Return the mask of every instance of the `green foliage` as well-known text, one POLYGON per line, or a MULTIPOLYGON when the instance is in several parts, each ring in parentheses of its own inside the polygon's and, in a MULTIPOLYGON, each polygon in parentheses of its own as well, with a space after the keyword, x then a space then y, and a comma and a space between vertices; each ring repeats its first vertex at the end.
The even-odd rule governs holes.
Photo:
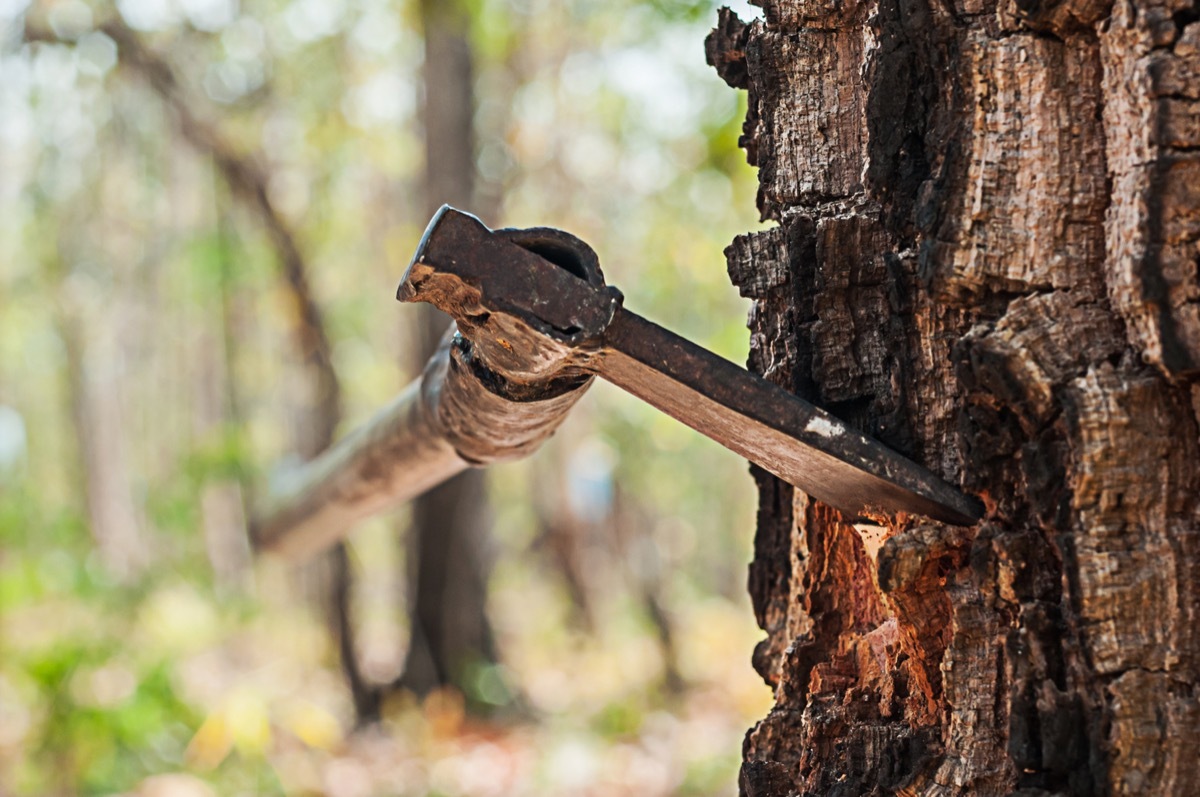
POLYGON ((607 704, 599 713, 592 717, 591 726, 595 733, 606 739, 613 740, 620 740, 634 738, 643 725, 645 710, 633 700, 626 700, 607 704))
MULTIPOLYGON (((83 794, 106 794, 130 788, 151 773, 178 767, 197 720, 195 710, 179 697, 171 680, 171 664, 164 660, 135 661, 122 643, 126 636, 110 625, 113 616, 94 603, 89 608, 89 624, 72 635, 51 639, 45 645, 8 652, 3 675, 39 695, 38 712, 30 733, 27 777, 31 777, 27 794, 53 790, 52 786, 72 784, 83 794)), ((112 592, 98 592, 95 597, 112 599, 112 592)), ((73 597, 70 591, 54 596, 60 599, 73 597)), ((117 596, 115 609, 125 604, 122 596, 117 596)))
POLYGON ((687 22, 691 23, 711 20, 713 12, 713 3, 708 0, 651 0, 650 4, 663 18, 667 22, 687 22))

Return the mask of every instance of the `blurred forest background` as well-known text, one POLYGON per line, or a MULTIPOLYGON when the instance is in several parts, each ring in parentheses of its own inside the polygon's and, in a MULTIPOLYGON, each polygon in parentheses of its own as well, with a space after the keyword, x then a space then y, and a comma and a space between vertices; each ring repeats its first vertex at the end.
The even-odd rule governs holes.
POLYGON ((740 363, 746 358, 745 303, 727 281, 721 249, 754 225, 754 175, 737 146, 745 101, 704 64, 703 41, 718 4, 704 0, 130 0, 113 6, 81 0, 0 0, 0 795, 616 795, 733 794, 743 731, 771 702, 748 660, 758 634, 744 589, 755 507, 744 461, 607 385, 598 383, 550 444, 531 460, 489 469, 484 493, 469 498, 470 541, 452 547, 445 583, 487 585, 478 637, 441 668, 433 639, 461 628, 462 611, 420 610, 420 539, 436 540, 444 527, 407 508, 362 526, 321 565, 297 568, 251 556, 245 518, 287 471, 366 418, 416 375, 432 324, 393 293, 433 207, 445 200, 464 204, 491 226, 560 226, 591 243, 628 306, 740 363))

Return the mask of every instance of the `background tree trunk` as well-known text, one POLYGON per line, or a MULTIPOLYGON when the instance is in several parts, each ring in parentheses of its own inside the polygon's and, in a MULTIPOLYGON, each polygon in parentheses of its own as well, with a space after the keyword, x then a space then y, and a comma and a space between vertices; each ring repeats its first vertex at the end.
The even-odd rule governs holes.
POLYGON ((748 585, 765 639, 754 652, 754 666, 776 690, 776 706, 746 737, 741 793, 757 797, 803 794, 1191 794, 1200 776, 1199 640, 1200 348, 1200 6, 1179 0, 1021 2, 893 0, 835 3, 818 0, 764 0, 765 19, 746 25, 725 10, 708 44, 709 58, 729 84, 750 90, 743 146, 760 172, 759 210, 778 227, 736 239, 727 252, 731 278, 753 304, 751 367, 857 425, 986 501, 988 518, 971 530, 898 517, 877 524, 844 517, 757 470, 761 512, 748 585))
MULTIPOLYGON (((241 429, 244 424, 241 399, 234 368, 239 328, 234 292, 234 237, 231 201, 225 192, 215 192, 213 208, 217 223, 219 270, 217 290, 218 315, 215 321, 199 321, 205 330, 194 390, 197 397, 196 420, 197 434, 228 433, 228 429, 241 429)), ((250 499, 244 485, 235 477, 212 479, 202 489, 200 498, 201 524, 207 556, 217 588, 231 594, 253 592, 253 552, 246 531, 250 508, 250 499)))
POLYGON ((90 318, 76 306, 60 313, 60 333, 63 340, 74 436, 78 447, 83 490, 89 524, 100 560, 109 573, 118 580, 131 582, 144 571, 152 559, 143 516, 136 500, 128 463, 127 439, 128 427, 122 399, 121 350, 120 334, 110 318, 90 318))
MULTIPOLYGON (((496 662, 494 637, 486 612, 487 577, 490 571, 490 521, 482 470, 470 470, 431 490, 414 502, 411 532, 408 536, 410 642, 401 683, 421 696, 438 687, 452 685, 465 694, 469 704, 479 709, 472 684, 480 666, 496 662)), ((426 217, 430 217, 443 203, 473 211, 476 182, 474 123, 474 71, 470 37, 470 16, 462 3, 443 0, 422 0, 421 10, 425 44, 423 123, 426 155, 424 194, 426 217)), ((449 317, 429 306, 421 305, 416 359, 411 365, 419 372, 449 326, 449 317)))

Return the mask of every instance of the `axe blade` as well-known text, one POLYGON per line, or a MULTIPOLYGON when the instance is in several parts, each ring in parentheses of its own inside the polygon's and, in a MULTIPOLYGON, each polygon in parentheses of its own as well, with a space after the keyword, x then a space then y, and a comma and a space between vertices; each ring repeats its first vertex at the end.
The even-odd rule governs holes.
POLYGON ((606 331, 604 352, 595 367, 598 375, 822 501, 852 515, 911 513, 958 525, 972 525, 982 514, 980 505, 922 467, 854 429, 818 407, 791 394, 772 383, 622 307, 606 331))

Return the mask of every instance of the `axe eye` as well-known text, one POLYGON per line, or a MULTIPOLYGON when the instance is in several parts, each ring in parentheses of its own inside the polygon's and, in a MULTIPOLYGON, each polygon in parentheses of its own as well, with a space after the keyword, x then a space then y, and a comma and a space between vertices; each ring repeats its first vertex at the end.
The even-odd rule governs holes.
POLYGON ((514 241, 524 248, 586 282, 588 275, 583 262, 578 253, 556 242, 537 241, 528 243, 514 241))
POLYGON ((558 229, 545 227, 522 229, 505 229, 496 231, 495 235, 535 254, 594 287, 603 287, 605 283, 596 253, 589 245, 575 236, 558 229))

